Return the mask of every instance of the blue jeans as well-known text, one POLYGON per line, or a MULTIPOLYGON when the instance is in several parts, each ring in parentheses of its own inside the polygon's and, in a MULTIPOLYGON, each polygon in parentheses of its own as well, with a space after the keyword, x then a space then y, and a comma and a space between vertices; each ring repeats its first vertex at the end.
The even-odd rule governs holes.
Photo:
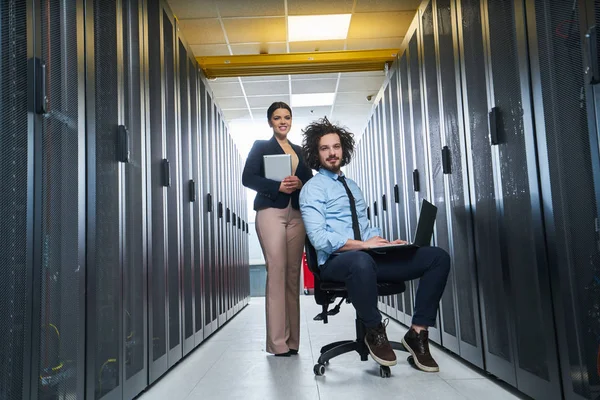
POLYGON ((416 279, 420 279, 416 296, 412 324, 422 326, 434 326, 439 303, 445 287, 450 267, 450 257, 446 251, 437 247, 421 247, 416 249, 401 249, 389 251, 384 254, 375 254, 362 251, 350 251, 331 256, 325 264, 321 267, 320 276, 322 280, 344 282, 347 288, 349 298, 356 310, 359 318, 367 328, 375 327, 380 323, 382 318, 377 306, 377 281, 398 283, 416 279))

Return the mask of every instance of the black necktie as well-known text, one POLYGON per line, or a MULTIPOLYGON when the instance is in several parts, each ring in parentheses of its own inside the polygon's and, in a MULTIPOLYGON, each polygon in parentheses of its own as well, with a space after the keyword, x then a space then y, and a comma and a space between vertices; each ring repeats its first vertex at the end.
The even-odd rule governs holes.
POLYGON ((355 200, 345 180, 345 176, 339 176, 338 179, 343 185, 349 198, 350 205, 351 209, 352 222, 352 226, 354 234, 354 239, 360 241, 361 237, 358 219, 355 202, 355 200))

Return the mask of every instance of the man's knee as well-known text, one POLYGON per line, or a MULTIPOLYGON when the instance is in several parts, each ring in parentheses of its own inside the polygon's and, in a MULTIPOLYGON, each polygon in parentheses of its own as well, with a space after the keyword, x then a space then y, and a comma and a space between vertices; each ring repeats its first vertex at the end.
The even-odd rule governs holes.
POLYGON ((349 264, 350 270, 353 275, 360 275, 362 276, 370 274, 376 274, 376 263, 370 255, 365 252, 357 251, 353 253, 351 260, 350 258, 349 264))
POLYGON ((431 266, 436 268, 441 272, 447 274, 449 273, 451 262, 450 256, 447 251, 439 247, 432 246, 430 247, 420 248, 426 250, 428 256, 431 261, 431 266))

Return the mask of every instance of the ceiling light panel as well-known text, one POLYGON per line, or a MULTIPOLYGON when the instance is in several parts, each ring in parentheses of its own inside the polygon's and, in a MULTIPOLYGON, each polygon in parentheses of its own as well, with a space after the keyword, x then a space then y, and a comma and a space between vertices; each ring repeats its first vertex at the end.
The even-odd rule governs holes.
POLYGON ((295 16, 288 16, 288 38, 289 42, 315 41, 322 40, 342 40, 347 38, 349 28, 352 14, 333 14, 331 15, 295 16))
POLYGON ((335 97, 335 93, 311 93, 307 94, 292 94, 291 99, 291 108, 298 107, 325 106, 330 106, 333 104, 335 97))

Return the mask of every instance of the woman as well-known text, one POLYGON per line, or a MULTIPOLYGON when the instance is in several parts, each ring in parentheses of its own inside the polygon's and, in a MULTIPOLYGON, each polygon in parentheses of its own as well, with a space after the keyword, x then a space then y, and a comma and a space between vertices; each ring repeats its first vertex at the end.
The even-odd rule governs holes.
POLYGON ((267 327, 266 351, 277 356, 288 356, 298 353, 299 343, 300 315, 299 296, 301 259, 305 240, 305 231, 299 207, 299 194, 302 187, 312 176, 312 172, 304 163, 300 147, 291 143, 287 138, 292 124, 292 113, 290 108, 285 102, 275 102, 269 108, 267 112, 269 126, 274 130, 271 140, 259 140, 255 142, 248 156, 244 169, 242 179, 243 185, 258 192, 253 205, 256 212, 256 230, 266 262, 267 273, 266 296, 266 323, 267 327), (263 155, 290 154, 292 162, 292 174, 281 181, 277 181, 265 178, 263 155))

